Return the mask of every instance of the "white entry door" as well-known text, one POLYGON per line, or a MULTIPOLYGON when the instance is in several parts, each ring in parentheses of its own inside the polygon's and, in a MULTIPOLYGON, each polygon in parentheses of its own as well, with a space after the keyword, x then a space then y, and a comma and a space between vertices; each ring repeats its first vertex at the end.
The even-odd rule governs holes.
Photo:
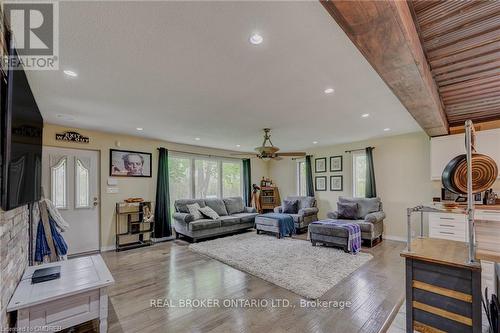
POLYGON ((62 235, 68 245, 68 255, 80 254, 88 252, 99 251, 99 179, 98 168, 99 152, 95 151, 50 147, 44 146, 42 158, 42 184, 45 197, 50 199, 70 226, 62 235))

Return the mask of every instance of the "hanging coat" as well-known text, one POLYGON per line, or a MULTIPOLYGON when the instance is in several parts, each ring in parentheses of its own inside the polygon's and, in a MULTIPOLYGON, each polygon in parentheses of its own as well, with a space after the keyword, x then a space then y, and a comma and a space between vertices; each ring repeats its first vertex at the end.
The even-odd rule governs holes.
MULTIPOLYGON (((43 258, 46 256, 50 256, 51 252, 49 247, 47 241, 44 230, 42 221, 39 221, 37 229, 36 245, 35 252, 35 262, 43 262, 43 258)), ((49 223, 51 231, 52 237, 57 254, 57 256, 63 256, 67 254, 68 247, 62 236, 58 231, 56 227, 56 222, 49 215, 49 223)))

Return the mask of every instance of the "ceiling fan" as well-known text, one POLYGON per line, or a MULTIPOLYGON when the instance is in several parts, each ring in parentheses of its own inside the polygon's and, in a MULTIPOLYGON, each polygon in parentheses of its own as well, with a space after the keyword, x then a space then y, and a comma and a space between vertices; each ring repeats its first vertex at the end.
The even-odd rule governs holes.
POLYGON ((244 154, 246 153, 238 154, 233 154, 231 155, 246 156, 252 159, 256 157, 265 161, 274 160, 280 160, 284 157, 302 157, 307 154, 303 152, 295 152, 277 153, 280 149, 272 144, 270 137, 270 133, 271 129, 267 128, 264 128, 264 140, 261 146, 255 148, 256 154, 244 154))

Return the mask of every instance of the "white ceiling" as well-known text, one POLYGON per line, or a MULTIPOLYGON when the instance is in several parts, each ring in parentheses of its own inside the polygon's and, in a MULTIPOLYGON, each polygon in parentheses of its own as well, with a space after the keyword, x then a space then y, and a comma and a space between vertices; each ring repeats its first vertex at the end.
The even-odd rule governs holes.
POLYGON ((46 122, 83 128, 136 135, 177 142, 227 149, 249 151, 262 142, 261 128, 272 127, 272 142, 284 150, 302 150, 312 147, 315 140, 321 146, 417 131, 421 129, 318 1, 297 2, 60 2, 60 71, 30 71, 28 75, 34 93, 46 122), (252 32, 260 32, 265 41, 256 47, 247 41, 252 32), (68 69, 78 72, 78 78, 67 78, 62 71, 68 69), (335 94, 326 95, 323 90, 328 87, 335 87, 335 94), (361 119, 362 113, 370 113, 370 117, 361 119), (144 127, 144 132, 138 132, 135 127, 144 127), (391 131, 383 132, 387 126, 391 131))

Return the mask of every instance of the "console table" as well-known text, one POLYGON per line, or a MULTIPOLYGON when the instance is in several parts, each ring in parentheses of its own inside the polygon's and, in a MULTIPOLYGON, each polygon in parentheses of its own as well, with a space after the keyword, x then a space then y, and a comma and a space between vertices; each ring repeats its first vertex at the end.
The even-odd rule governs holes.
POLYGON ((100 255, 94 255, 35 266, 31 266, 27 268, 7 307, 7 312, 18 311, 17 329, 28 332, 35 331, 55 331, 67 328, 91 320, 99 318, 100 322, 100 332, 107 332, 108 302, 107 287, 114 284, 114 280, 105 263, 100 255), (31 285, 31 277, 35 270, 52 266, 61 266, 61 278, 31 285))

